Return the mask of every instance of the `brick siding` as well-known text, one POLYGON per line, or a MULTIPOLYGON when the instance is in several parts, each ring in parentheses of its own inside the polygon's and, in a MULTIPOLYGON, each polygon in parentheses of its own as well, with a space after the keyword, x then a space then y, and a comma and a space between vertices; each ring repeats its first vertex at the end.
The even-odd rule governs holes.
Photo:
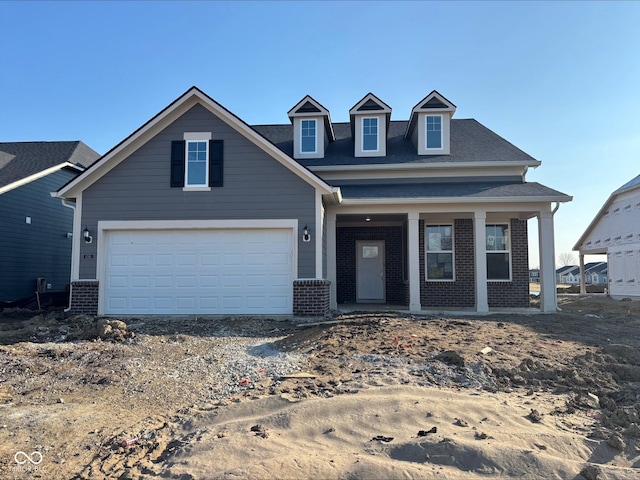
POLYGON ((299 317, 323 317, 328 314, 330 306, 330 282, 327 280, 314 279, 310 280, 295 280, 293 286, 293 315, 299 317))
POLYGON ((92 315, 97 315, 98 311, 98 292, 99 282, 92 280, 90 281, 75 281, 71 283, 71 300, 69 313, 75 315, 79 314, 92 315))

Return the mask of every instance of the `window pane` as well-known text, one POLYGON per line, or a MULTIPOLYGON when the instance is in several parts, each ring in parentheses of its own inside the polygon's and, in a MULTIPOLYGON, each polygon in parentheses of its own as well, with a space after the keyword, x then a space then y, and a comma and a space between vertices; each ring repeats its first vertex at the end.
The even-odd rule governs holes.
POLYGON ((378 150, 378 118, 364 118, 362 126, 363 130, 363 150, 378 150))
POLYGON ((427 250, 432 251, 452 250, 453 245, 452 240, 452 226, 441 225, 439 226, 427 226, 427 250))
POLYGON ((187 143, 187 185, 191 186, 198 185, 198 186, 207 185, 207 148, 208 142, 198 142, 194 141, 187 143))
POLYGON ((487 253, 487 280, 509 280, 509 253, 487 253))
POLYGON ((451 280, 453 279, 453 255, 450 253, 440 253, 436 254, 427 254, 427 278, 431 280, 436 280, 440 279, 451 280))
POLYGON ((509 250, 508 227, 507 225, 486 225, 486 247, 487 251, 502 251, 509 250))
POLYGON ((426 148, 442 148, 442 134, 441 116, 426 116, 426 148))
POLYGON ((302 120, 301 125, 301 152, 316 152, 316 120, 302 120))
POLYGON ((206 185, 206 163, 200 162, 189 163, 188 170, 188 177, 187 181, 188 185, 206 185))

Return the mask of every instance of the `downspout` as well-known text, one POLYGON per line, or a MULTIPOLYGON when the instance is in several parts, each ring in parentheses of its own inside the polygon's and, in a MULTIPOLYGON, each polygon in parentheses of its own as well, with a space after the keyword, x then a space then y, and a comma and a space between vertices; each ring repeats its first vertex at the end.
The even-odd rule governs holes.
MULTIPOLYGON (((69 299, 69 307, 63 310, 67 314, 71 309, 71 305, 72 291, 71 293, 72 285, 72 277, 74 270, 75 272, 74 265, 75 267, 76 258, 73 246, 74 246, 74 240, 72 235, 72 247, 71 264, 70 277, 70 281, 69 288, 70 286, 69 299)), ((68 204, 66 199, 60 198, 62 205, 73 210, 73 218, 75 219, 76 206, 75 203, 71 204, 68 204)))

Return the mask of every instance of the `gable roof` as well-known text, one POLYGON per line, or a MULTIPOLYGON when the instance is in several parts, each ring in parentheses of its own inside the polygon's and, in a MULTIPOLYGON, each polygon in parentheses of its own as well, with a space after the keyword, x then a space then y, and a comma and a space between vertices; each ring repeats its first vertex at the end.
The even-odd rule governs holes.
POLYGON ((193 86, 126 138, 114 147, 82 174, 69 182, 56 193, 59 198, 74 198, 84 190, 125 159, 138 148, 143 145, 159 132, 197 104, 201 105, 233 128, 251 142, 311 185, 320 190, 322 194, 337 196, 339 192, 325 182, 320 177, 285 154, 259 133, 234 114, 211 98, 198 88, 193 86))
POLYGON ((0 142, 0 194, 13 189, 47 175, 62 168, 70 168, 81 172, 97 160, 100 155, 81 141, 40 141, 38 142, 0 142))
POLYGON ((322 116, 324 118, 325 130, 330 142, 335 139, 333 128, 329 112, 326 108, 309 95, 306 95, 303 99, 290 109, 287 114, 292 123, 294 117, 322 116))
POLYGON ((623 185, 612 193, 592 220, 589 225, 573 247, 573 251, 579 251, 582 244, 600 220, 603 215, 618 195, 637 189, 640 189, 640 174, 633 179, 623 185))
MULTIPOLYGON (((409 138, 405 137, 408 121, 391 121, 388 128, 387 155, 383 157, 368 157, 364 163, 363 158, 356 158, 353 154, 353 136, 350 123, 334 123, 335 141, 330 143, 326 149, 324 158, 308 159, 300 159, 299 163, 309 167, 361 165, 391 165, 442 166, 446 164, 476 164, 480 166, 492 163, 511 163, 526 166, 537 167, 541 163, 489 129, 473 119, 451 119, 451 150, 449 155, 418 155, 416 149, 409 138)), ((288 155, 293 156, 293 129, 291 125, 257 125, 252 128, 262 134, 288 155)))

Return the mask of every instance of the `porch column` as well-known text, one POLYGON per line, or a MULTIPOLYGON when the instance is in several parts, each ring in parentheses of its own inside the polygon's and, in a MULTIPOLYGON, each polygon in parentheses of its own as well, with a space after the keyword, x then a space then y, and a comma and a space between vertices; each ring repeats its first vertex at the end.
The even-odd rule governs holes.
POLYGON ((540 288, 540 310, 544 313, 553 313, 557 311, 557 297, 555 271, 554 230, 553 227, 553 214, 549 211, 541 211, 538 215, 538 226, 540 270, 541 285, 540 288))
POLYGON ((419 248, 419 211, 412 211, 408 213, 408 252, 409 286, 409 310, 413 312, 421 311, 420 290, 420 271, 419 248))
POLYGON ((327 233, 327 278, 330 282, 330 310, 337 310, 336 264, 336 214, 333 212, 327 212, 327 233))
POLYGON ((582 294, 586 294, 585 270, 584 267, 584 254, 580 253, 579 255, 580 275, 580 293, 582 294))
POLYGON ((476 301, 476 312, 486 313, 489 311, 488 300, 487 277, 486 250, 486 242, 485 238, 486 232, 486 211, 474 212, 474 229, 475 251, 475 279, 476 301))

